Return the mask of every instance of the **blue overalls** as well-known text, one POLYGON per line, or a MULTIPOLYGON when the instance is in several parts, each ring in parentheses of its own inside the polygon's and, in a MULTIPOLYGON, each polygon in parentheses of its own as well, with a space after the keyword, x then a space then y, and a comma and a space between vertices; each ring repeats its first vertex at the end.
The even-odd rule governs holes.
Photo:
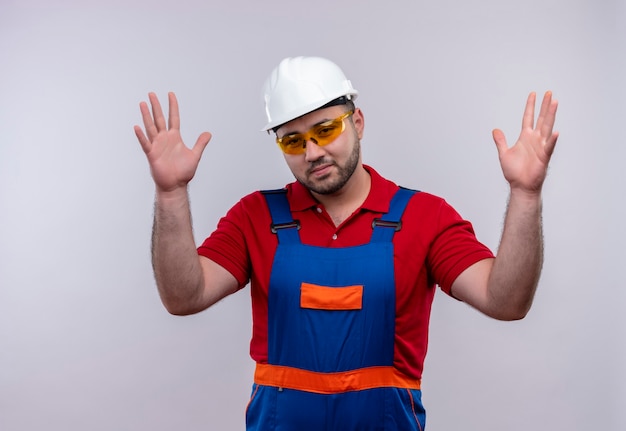
POLYGON ((251 399, 246 412, 247 430, 263 430, 316 431, 325 430, 423 430, 425 421, 419 380, 409 378, 394 368, 395 295, 393 235, 400 227, 401 216, 414 191, 401 188, 392 199, 389 212, 375 221, 369 244, 336 249, 301 244, 298 232, 299 223, 292 218, 284 189, 263 192, 269 207, 273 223, 271 228, 278 236, 279 242, 273 262, 268 296, 268 364, 257 364, 251 399))

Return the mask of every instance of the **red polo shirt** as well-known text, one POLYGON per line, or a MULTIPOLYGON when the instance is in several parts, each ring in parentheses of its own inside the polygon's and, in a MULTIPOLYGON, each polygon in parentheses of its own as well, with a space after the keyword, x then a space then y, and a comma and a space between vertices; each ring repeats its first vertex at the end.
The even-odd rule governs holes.
MULTIPOLYGON (((427 349, 429 317, 436 284, 449 294, 453 282, 462 271, 480 260, 493 257, 491 251, 477 240, 470 223, 462 219, 458 213, 442 199, 421 191, 412 197, 403 216, 402 229, 394 235, 394 263, 396 282, 396 325, 394 366, 410 377, 420 378, 427 349)), ((267 363, 267 308, 268 288, 273 259, 277 244, 277 236, 270 231, 271 218, 264 197, 257 191, 243 198, 219 221, 216 231, 198 248, 198 252, 221 265, 235 276, 242 288, 250 281, 253 313, 253 331, 250 350, 252 359, 260 363, 267 363)), ((399 186, 382 177, 371 167, 365 166, 372 179, 370 193, 361 207, 339 226, 335 226, 327 212, 299 182, 287 184, 287 196, 293 217, 301 222, 300 237, 304 244, 335 248, 360 245, 368 242, 372 232, 372 221, 388 211, 390 201, 399 186)))

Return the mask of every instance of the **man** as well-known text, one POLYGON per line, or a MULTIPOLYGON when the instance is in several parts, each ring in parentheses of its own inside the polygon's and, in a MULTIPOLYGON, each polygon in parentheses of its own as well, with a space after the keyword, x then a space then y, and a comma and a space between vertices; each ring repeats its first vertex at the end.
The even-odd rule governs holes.
POLYGON ((205 131, 190 150, 180 139, 177 99, 170 92, 168 125, 156 95, 149 94, 152 111, 144 101, 140 105, 145 131, 135 125, 135 133, 148 159, 157 191, 152 245, 154 273, 162 301, 171 314, 184 315, 199 312, 250 283, 253 308, 253 333, 250 352, 257 364, 251 400, 245 416, 248 430, 424 430, 425 413, 421 403, 420 381, 427 344, 429 314, 436 284, 455 298, 498 320, 523 319, 531 306, 542 264, 541 190, 558 135, 553 128, 558 103, 546 92, 535 123, 535 93, 528 97, 519 139, 510 149, 501 130, 492 132, 504 175, 510 186, 510 197, 497 257, 476 239, 470 223, 462 219, 444 200, 429 194, 401 188, 361 162, 360 140, 364 132, 364 114, 353 102, 358 93, 336 64, 316 56, 284 59, 266 81, 265 100, 268 122, 263 130, 272 130, 296 181, 284 189, 251 193, 239 201, 219 223, 216 231, 197 249, 193 239, 187 188, 211 135, 205 131))

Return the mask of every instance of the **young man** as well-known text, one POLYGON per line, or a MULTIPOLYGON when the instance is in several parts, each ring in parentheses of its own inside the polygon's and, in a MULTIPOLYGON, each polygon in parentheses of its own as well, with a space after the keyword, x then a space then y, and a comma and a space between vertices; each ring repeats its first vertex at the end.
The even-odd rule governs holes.
POLYGON ((268 122, 263 130, 272 130, 296 181, 282 189, 255 192, 241 199, 220 222, 215 232, 197 249, 193 239, 187 188, 211 135, 203 132, 191 150, 180 140, 177 98, 170 92, 168 125, 156 96, 150 93, 151 112, 146 102, 139 104, 146 132, 136 125, 135 132, 147 157, 157 191, 152 248, 155 277, 163 303, 170 313, 182 315, 199 312, 250 283, 253 308, 251 355, 257 364, 252 395, 247 411, 247 429, 348 430, 424 430, 425 413, 421 403, 420 381, 426 352, 429 315, 436 284, 452 296, 499 320, 523 319, 531 306, 542 264, 541 190, 558 134, 552 131, 558 103, 547 92, 535 123, 535 93, 529 95, 519 139, 510 149, 501 130, 493 131, 503 173, 510 186, 510 198, 497 257, 476 239, 470 224, 443 200, 430 194, 401 188, 361 162, 360 140, 364 132, 364 115, 353 103, 358 94, 336 64, 316 56, 284 59, 268 78, 264 91, 268 122))

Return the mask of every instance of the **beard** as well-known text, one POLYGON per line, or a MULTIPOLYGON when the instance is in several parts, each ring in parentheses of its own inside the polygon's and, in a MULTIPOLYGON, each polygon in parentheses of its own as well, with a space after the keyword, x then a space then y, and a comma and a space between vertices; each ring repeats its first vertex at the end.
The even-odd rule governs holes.
POLYGON ((349 180, 355 171, 358 165, 360 157, 360 140, 355 136, 353 149, 349 157, 346 161, 344 165, 340 165, 333 161, 323 158, 312 162, 307 172, 307 176, 295 178, 310 191, 322 195, 331 195, 341 190, 349 180), (330 164, 337 168, 337 176, 332 179, 324 179, 319 182, 308 180, 308 174, 319 165, 330 164))

